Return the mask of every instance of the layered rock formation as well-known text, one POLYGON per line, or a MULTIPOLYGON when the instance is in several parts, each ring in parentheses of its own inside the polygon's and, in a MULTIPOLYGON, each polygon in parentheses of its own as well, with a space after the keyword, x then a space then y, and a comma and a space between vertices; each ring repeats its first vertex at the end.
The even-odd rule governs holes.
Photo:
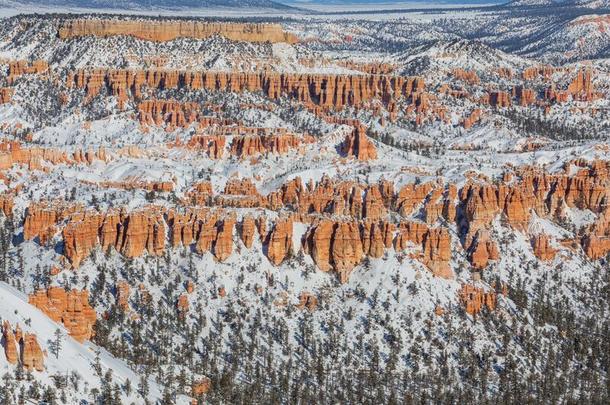
POLYGON ((356 221, 352 222, 336 221, 324 219, 313 223, 304 236, 304 248, 306 253, 310 254, 319 269, 326 272, 332 269, 337 273, 341 282, 346 283, 353 269, 361 263, 365 256, 377 258, 382 257, 386 249, 392 246, 393 236, 395 225, 385 222, 376 222, 370 221, 360 222, 356 221))
POLYGON ((88 97, 96 97, 104 87, 111 94, 124 101, 129 95, 140 99, 143 86, 156 89, 175 89, 182 88, 194 90, 199 89, 236 92, 249 91, 262 91, 268 98, 275 99, 286 96, 308 105, 339 108, 346 106, 358 106, 377 98, 386 102, 403 97, 408 98, 424 91, 425 84, 422 78, 378 75, 303 74, 264 72, 233 72, 211 71, 204 72, 157 70, 136 71, 128 70, 98 70, 80 70, 68 74, 66 86, 85 89, 88 97))
POLYGON ((66 328, 74 339, 82 343, 86 340, 90 340, 94 332, 93 327, 96 321, 97 315, 95 311, 89 304, 88 291, 84 290, 80 291, 74 290, 66 292, 62 287, 51 287, 47 290, 39 290, 32 294, 28 298, 28 302, 39 309, 55 322, 61 322, 66 328))
POLYGON ((231 145, 230 153, 240 158, 244 158, 266 153, 281 154, 286 154, 291 150, 299 147, 301 143, 301 139, 292 134, 271 134, 269 135, 243 136, 233 138, 231 145))
POLYGON ((468 254, 468 257, 474 268, 478 270, 484 269, 488 264, 490 260, 499 260, 499 251, 496 243, 490 239, 489 233, 483 229, 479 229, 475 235, 468 254))
POLYGON ((494 91, 489 94, 489 104, 494 107, 500 108, 505 107, 510 107, 512 104, 512 99, 510 94, 506 92, 502 91, 494 91))
POLYGON ((105 37, 119 35, 132 36, 139 39, 151 41, 170 41, 181 37, 186 38, 204 39, 216 35, 220 35, 234 41, 259 42, 280 42, 297 43, 297 38, 292 34, 286 33, 279 24, 216 23, 195 21, 162 21, 118 19, 76 19, 64 22, 59 29, 59 38, 65 40, 85 36, 96 36, 105 37))
MULTIPOLYGON (((292 225, 294 221, 311 224, 304 238, 303 247, 322 271, 335 271, 344 283, 351 272, 366 257, 379 258, 390 248, 400 251, 413 247, 421 251, 421 261, 437 276, 451 279, 451 237, 446 223, 455 224, 463 252, 474 270, 483 270, 501 254, 489 231, 498 218, 517 231, 526 233, 533 213, 540 217, 562 222, 566 208, 586 209, 598 214, 596 222, 583 229, 579 237, 584 253, 595 260, 610 252, 610 211, 606 207, 610 185, 610 163, 574 161, 565 166, 565 171, 551 174, 531 167, 521 167, 506 172, 503 178, 492 181, 483 177, 470 177, 461 189, 440 180, 416 184, 406 184, 395 192, 393 183, 384 180, 368 185, 350 181, 335 181, 325 176, 318 182, 304 185, 298 176, 267 195, 260 194, 251 179, 230 178, 222 193, 215 196, 210 182, 197 183, 187 194, 186 203, 196 204, 198 208, 171 209, 150 207, 131 212, 113 211, 102 213, 59 204, 33 204, 26 213, 24 235, 28 240, 37 237, 45 244, 63 225, 64 253, 75 268, 97 247, 107 250, 112 247, 127 257, 137 257, 145 254, 162 255, 168 238, 172 247, 193 245, 198 253, 210 252, 220 261, 226 261, 232 254, 235 228, 247 248, 252 248, 257 229, 265 253, 273 265, 280 265, 298 246, 293 246, 292 225), (238 221, 233 208, 260 208, 289 212, 267 230, 267 217, 245 215, 238 221)), ((543 235, 532 240, 533 251, 544 260, 551 260, 555 252, 543 235)), ((12 208, 9 197, 6 204, 9 215, 12 208)))

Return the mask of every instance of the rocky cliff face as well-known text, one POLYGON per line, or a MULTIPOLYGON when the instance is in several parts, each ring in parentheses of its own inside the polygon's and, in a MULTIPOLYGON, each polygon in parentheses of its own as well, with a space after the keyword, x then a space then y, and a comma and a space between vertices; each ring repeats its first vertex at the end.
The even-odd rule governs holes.
POLYGON ((28 300, 30 304, 38 308, 54 321, 64 325, 74 339, 80 342, 91 339, 93 333, 93 329, 97 316, 95 310, 89 305, 88 292, 87 290, 80 291, 74 290, 67 292, 62 287, 52 287, 47 290, 40 290, 35 293, 30 295, 28 300))
POLYGON ((258 42, 269 42, 273 43, 280 42, 294 43, 298 41, 294 35, 284 32, 280 24, 213 23, 194 21, 157 21, 114 19, 103 20, 99 19, 78 19, 64 22, 59 29, 59 38, 66 40, 83 36, 94 36, 105 37, 119 35, 132 36, 139 39, 150 41, 169 41, 179 38, 205 39, 214 35, 219 35, 235 41, 258 42))
MULTIPOLYGON (((583 229, 579 237, 583 251, 592 259, 598 259, 610 252, 610 211, 605 208, 610 186, 608 163, 575 161, 566 166, 565 171, 551 174, 529 167, 516 168, 495 181, 471 178, 459 189, 456 185, 435 181, 417 184, 406 184, 395 192, 393 183, 381 180, 376 184, 367 185, 349 181, 336 181, 324 176, 319 182, 304 185, 298 176, 266 195, 259 193, 253 181, 247 178, 230 178, 221 194, 215 195, 209 182, 197 183, 187 195, 187 202, 196 203, 197 207, 170 209, 152 206, 130 212, 112 210, 101 213, 63 204, 32 204, 25 214, 24 237, 46 243, 61 229, 65 255, 75 268, 99 245, 104 251, 113 248, 127 257, 138 257, 144 254, 163 255, 167 240, 172 247, 193 245, 197 253, 211 252, 218 261, 226 261, 234 252, 235 228, 247 248, 251 248, 258 229, 264 252, 272 264, 279 265, 301 246, 293 246, 293 221, 310 224, 302 245, 321 271, 334 271, 344 283, 351 272, 365 257, 380 258, 388 248, 400 251, 413 247, 421 251, 421 260, 437 277, 452 278, 452 238, 446 224, 455 224, 463 251, 473 270, 481 271, 500 258, 500 250, 490 231, 493 222, 499 218, 515 230, 527 234, 532 213, 555 222, 563 219, 562 206, 584 209, 597 213, 597 221, 583 229), (235 208, 261 208, 289 212, 267 229, 268 219, 263 215, 257 217, 236 215, 235 208)), ((552 260, 556 252, 545 235, 532 237, 533 252, 543 260, 552 260)), ((11 212, 9 201, 6 212, 11 212)))
POLYGON ((165 248, 165 223, 161 211, 154 208, 138 211, 127 214, 112 211, 104 215, 93 212, 80 212, 72 215, 68 224, 63 230, 63 237, 65 245, 64 252, 74 267, 78 267, 82 261, 88 256, 93 248, 100 243, 105 251, 112 247, 127 257, 139 257, 146 251, 150 255, 161 255, 165 248))
MULTIPOLYGON (((242 72, 238 73, 217 71, 198 72, 190 71, 148 70, 144 71, 126 70, 80 70, 68 74, 66 84, 69 88, 74 86, 85 90, 88 97, 96 97, 104 87, 121 101, 131 96, 137 99, 141 97, 143 87, 158 89, 175 89, 182 88, 194 90, 199 89, 218 91, 240 92, 247 91, 253 92, 260 91, 269 98, 274 100, 284 96, 294 99, 306 105, 315 105, 326 107, 342 108, 346 106, 358 106, 374 99, 379 99, 387 103, 400 97, 409 98, 424 91, 425 85, 423 78, 379 75, 302 74, 265 72, 242 72)), ((149 122, 150 115, 143 114, 145 121, 149 122)))

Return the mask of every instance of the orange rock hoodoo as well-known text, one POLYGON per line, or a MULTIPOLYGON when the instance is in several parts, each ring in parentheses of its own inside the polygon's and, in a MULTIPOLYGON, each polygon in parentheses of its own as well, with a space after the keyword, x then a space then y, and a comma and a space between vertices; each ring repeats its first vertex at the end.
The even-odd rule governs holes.
POLYGON ((468 71, 461 69, 454 69, 452 72, 453 77, 457 78, 456 79, 464 81, 472 85, 480 83, 480 80, 476 72, 472 71, 468 71))
POLYGON ((294 35, 284 32, 279 24, 214 23, 194 21, 159 21, 110 19, 106 20, 92 19, 77 19, 64 23, 59 30, 59 38, 68 39, 84 36, 98 36, 105 37, 119 35, 132 36, 140 39, 159 42, 164 41, 170 41, 180 37, 202 39, 216 35, 220 35, 234 41, 261 42, 283 42, 294 43, 298 41, 294 35))
POLYGON ((10 102, 12 98, 13 94, 13 90, 10 88, 0 88, 0 104, 5 104, 10 102))
POLYGON ((26 333, 24 334, 17 323, 14 331, 8 321, 4 321, 2 328, 2 341, 4 348, 6 358, 9 364, 14 364, 21 363, 26 370, 31 371, 35 370, 40 372, 44 371, 44 354, 35 334, 26 333))
POLYGON ((351 133, 347 135, 343 144, 343 152, 349 157, 353 156, 362 161, 373 160, 377 158, 377 151, 374 145, 366 136, 366 128, 362 126, 357 126, 351 133))
POLYGON ((29 303, 39 309, 55 322, 61 322, 66 328, 74 339, 80 342, 91 339, 93 335, 93 329, 97 316, 95 310, 91 307, 89 303, 87 290, 80 291, 74 290, 67 292, 62 287, 51 287, 46 291, 40 290, 29 296, 29 303))
POLYGON ((11 364, 17 364, 19 358, 19 354, 18 352, 14 334, 10 324, 8 321, 4 321, 3 325, 2 334, 2 339, 4 347, 5 354, 7 361, 11 364))
POLYGON ((44 371, 44 354, 35 334, 26 333, 19 339, 21 350, 21 362, 26 370, 30 371, 35 370, 39 372, 44 371))
POLYGON ((293 222, 291 218, 281 218, 276 222, 274 227, 268 237, 267 250, 267 256, 273 265, 280 265, 292 252, 293 222))
POLYGON ((451 254, 451 239, 448 230, 445 228, 433 228, 435 229, 430 229, 424 238, 423 247, 424 256, 423 261, 430 269, 435 276, 448 279, 453 278, 453 272, 450 266, 451 254))
POLYGON ((550 240, 548 236, 544 234, 539 234, 532 239, 532 245, 535 256, 544 261, 549 261, 554 259, 556 252, 554 248, 550 246, 550 240))
POLYGON ((488 232, 480 228, 475 235, 470 248, 469 259, 475 269, 484 269, 488 264, 490 260, 495 260, 499 259, 499 251, 495 242, 490 239, 488 232))
POLYGON ((365 256, 377 258, 381 257, 386 249, 391 247, 395 225, 385 222, 372 222, 368 221, 362 222, 337 222, 324 219, 313 224, 307 232, 304 238, 304 249, 310 255, 320 270, 325 271, 333 270, 337 272, 342 283, 347 282, 350 274, 355 267, 361 263, 365 256))
POLYGON ((56 233, 56 224, 65 219, 74 212, 81 208, 78 206, 63 204, 39 203, 30 205, 27 210, 24 225, 24 240, 30 240, 38 237, 41 243, 44 244, 56 233))

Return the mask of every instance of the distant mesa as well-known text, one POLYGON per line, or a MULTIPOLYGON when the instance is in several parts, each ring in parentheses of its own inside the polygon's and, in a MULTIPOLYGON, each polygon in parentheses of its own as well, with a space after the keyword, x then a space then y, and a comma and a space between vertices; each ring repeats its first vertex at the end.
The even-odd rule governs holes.
POLYGON ((107 37, 120 35, 129 36, 144 40, 161 42, 174 40, 181 37, 186 38, 203 39, 216 35, 220 35, 228 39, 236 41, 279 43, 277 42, 296 43, 297 39, 295 35, 284 32, 279 24, 222 23, 213 23, 189 20, 190 21, 154 21, 142 20, 96 19, 77 19, 64 22, 59 29, 58 36, 62 39, 69 39, 87 36, 107 37))

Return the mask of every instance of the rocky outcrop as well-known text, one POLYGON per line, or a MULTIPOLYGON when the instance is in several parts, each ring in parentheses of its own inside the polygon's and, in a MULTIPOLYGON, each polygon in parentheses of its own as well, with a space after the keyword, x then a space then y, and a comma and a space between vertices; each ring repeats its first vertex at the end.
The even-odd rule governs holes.
POLYGON ((63 230, 62 234, 64 242, 64 253, 75 268, 79 267, 82 261, 88 257, 90 253, 98 243, 98 235, 102 220, 101 216, 96 214, 90 214, 84 213, 74 217, 72 219, 63 230))
POLYGON ((394 198, 394 208, 402 217, 409 217, 418 205, 422 204, 428 195, 435 187, 434 183, 428 182, 429 183, 415 184, 409 183, 402 187, 394 198))
POLYGON ((463 285, 459 293, 459 298, 464 306, 467 313, 474 316, 478 314, 484 307, 493 312, 496 306, 497 296, 495 291, 491 291, 487 292, 482 288, 467 284, 463 285))
POLYGON ((398 233, 394 241, 395 250, 399 251, 407 248, 409 242, 416 245, 422 245, 425 237, 430 228, 424 223, 409 221, 404 221, 399 224, 398 229, 398 233))
POLYGON ((118 307, 125 311, 129 309, 130 286, 128 282, 122 279, 116 286, 116 298, 118 307))
POLYGON ((96 321, 97 315, 95 311, 89 304, 88 291, 84 290, 80 291, 74 290, 66 292, 62 287, 51 287, 47 290, 39 290, 29 296, 28 301, 29 303, 39 309, 55 322, 61 322, 66 328, 74 339, 82 343, 86 340, 90 340, 94 331, 93 327, 96 321))
POLYGON ((349 157, 354 157, 360 161, 375 160, 377 157, 377 150, 373 144, 366 135, 366 128, 362 126, 358 126, 349 134, 345 138, 342 148, 344 153, 349 157))
POLYGON ((11 88, 0 88, 0 104, 5 104, 11 102, 13 94, 13 89, 11 88))
POLYGON ((577 74, 574 80, 568 85, 567 92, 575 99, 581 101, 586 101, 588 102, 593 101, 595 95, 594 88, 592 82, 592 72, 588 69, 581 69, 577 74))
POLYGON ((154 209, 129 213, 124 223, 124 241, 120 250, 125 256, 129 258, 142 256, 143 252, 146 251, 150 254, 159 256, 163 254, 165 247, 165 223, 163 219, 162 213, 154 209))
POLYGON ((524 88, 523 86, 517 86, 513 88, 513 96, 519 100, 519 106, 526 107, 536 102, 537 94, 533 89, 524 88))
POLYGON ((240 227, 240 235, 243 242, 245 246, 249 249, 252 247, 254 238, 255 228, 256 228, 255 221, 251 216, 247 216, 243 218, 240 227))
POLYGON ((180 317, 184 318, 188 312, 190 306, 188 296, 187 294, 183 294, 178 297, 178 299, 176 303, 176 307, 180 317))
POLYGON ((333 266, 339 277, 341 283, 346 283, 352 270, 361 262, 364 252, 360 235, 358 223, 346 222, 336 224, 331 247, 331 255, 333 266))
POLYGON ((4 346, 5 355, 8 363, 13 365, 20 363, 26 371, 36 371, 40 372, 44 371, 44 360, 45 354, 43 352, 35 334, 27 333, 23 333, 19 325, 17 324, 14 331, 8 321, 4 321, 2 328, 2 343, 4 346))
POLYGON ((299 298, 299 303, 297 304, 297 308, 302 310, 306 308, 310 311, 314 311, 317 307, 318 303, 318 300, 316 296, 308 292, 304 291, 300 293, 299 298))
POLYGON ((471 85, 475 85, 480 83, 480 79, 475 71, 469 71, 462 69, 453 69, 452 72, 452 76, 457 79, 465 82, 471 85))
POLYGON ((376 258, 382 257, 386 248, 391 248, 395 227, 392 223, 371 221, 357 222, 335 221, 323 219, 314 223, 308 230, 304 237, 303 244, 306 253, 310 254, 316 265, 319 269, 326 272, 332 270, 338 274, 339 280, 343 283, 347 282, 353 269, 361 263, 365 256, 376 258))
POLYGON ((522 76, 524 80, 535 80, 541 77, 546 80, 550 78, 556 70, 553 66, 544 65, 540 66, 529 67, 523 70, 522 76))
POLYGON ((13 212, 14 204, 14 198, 12 195, 8 194, 3 194, 5 195, 0 195, 0 212, 2 212, 6 218, 12 216, 13 212))
POLYGON ((200 397, 208 393, 211 388, 212 384, 210 379, 206 377, 200 379, 198 379, 193 382, 191 389, 191 395, 196 398, 200 397))
POLYGON ((105 182, 94 183, 101 187, 108 188, 112 188, 128 190, 141 190, 159 192, 172 192, 174 189, 174 183, 171 181, 124 181, 120 182, 112 181, 103 181, 105 182))
POLYGON ((482 114, 482 110, 478 108, 477 108, 472 111, 468 117, 465 117, 462 123, 463 127, 467 130, 473 127, 476 123, 480 121, 482 114))
POLYGON ((610 237, 604 236, 600 236, 593 234, 588 234, 583 237, 582 242, 582 246, 586 255, 591 259, 596 260, 606 257, 610 251, 610 237))
POLYGON ((37 60, 30 62, 23 60, 9 62, 9 75, 7 79, 11 84, 16 78, 25 74, 42 74, 47 72, 49 68, 48 62, 43 60, 37 60))
POLYGON ((148 100, 141 102, 138 106, 138 118, 141 125, 146 126, 151 125, 160 126, 167 123, 167 129, 170 131, 178 127, 185 128, 201 119, 199 104, 192 102, 182 103, 170 100, 148 100))
POLYGON ((256 42, 280 42, 297 43, 297 38, 292 34, 286 33, 279 24, 219 23, 183 20, 179 21, 172 20, 156 21, 141 19, 136 20, 122 19, 76 19, 65 22, 59 29, 59 38, 65 40, 85 36, 93 36, 106 37, 119 35, 130 36, 143 40, 160 42, 169 41, 179 38, 185 38, 204 39, 215 35, 219 35, 235 41, 256 42))
POLYGON ((191 138, 187 144, 188 148, 202 151, 208 154, 209 157, 213 159, 219 159, 223 157, 225 147, 226 143, 226 137, 223 135, 196 135, 191 138))
POLYGON ((128 214, 111 211, 104 215, 96 212, 82 212, 73 214, 62 232, 64 243, 64 253, 74 267, 78 267, 83 260, 88 257, 92 249, 101 244, 103 250, 108 250, 111 246, 124 255, 130 258, 142 256, 144 252, 153 255, 161 255, 165 249, 165 239, 166 229, 162 211, 154 207, 132 212, 128 214))
POLYGON ((222 220, 222 221, 218 229, 218 233, 214 245, 213 253, 217 260, 221 262, 224 261, 231 255, 233 247, 233 231, 235 223, 235 218, 226 218, 222 220))
POLYGON ((31 240, 37 237, 43 245, 56 233, 56 224, 65 219, 74 212, 80 210, 81 207, 58 202, 47 202, 41 203, 31 204, 26 211, 24 225, 24 240, 31 240))
POLYGON ((291 150, 298 148, 301 144, 301 139, 292 134, 284 133, 286 134, 275 134, 248 136, 242 136, 236 137, 232 140, 230 154, 243 159, 244 158, 269 153, 282 155, 287 153, 291 150))

